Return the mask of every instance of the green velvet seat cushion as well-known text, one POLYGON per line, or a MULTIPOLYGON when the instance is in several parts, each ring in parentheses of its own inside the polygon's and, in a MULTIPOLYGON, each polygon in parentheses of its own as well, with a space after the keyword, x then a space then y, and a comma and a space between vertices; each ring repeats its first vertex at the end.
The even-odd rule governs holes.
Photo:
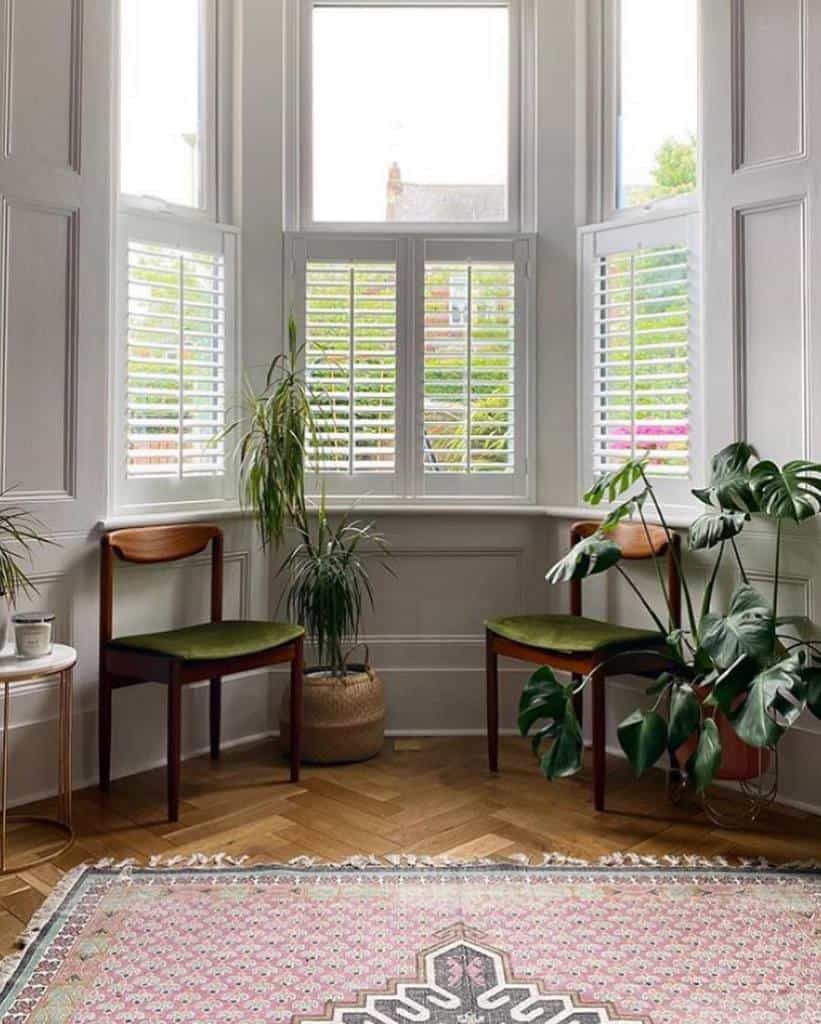
POLYGON ((565 653, 584 653, 609 648, 628 647, 662 643, 664 639, 659 632, 631 628, 587 618, 564 615, 532 615, 491 619, 486 622, 487 629, 501 637, 533 647, 565 653))
POLYGON ((220 659, 248 655, 280 646, 302 636, 304 631, 301 627, 285 623, 250 621, 224 621, 198 625, 169 631, 116 638, 109 643, 112 647, 158 654, 193 661, 220 659))

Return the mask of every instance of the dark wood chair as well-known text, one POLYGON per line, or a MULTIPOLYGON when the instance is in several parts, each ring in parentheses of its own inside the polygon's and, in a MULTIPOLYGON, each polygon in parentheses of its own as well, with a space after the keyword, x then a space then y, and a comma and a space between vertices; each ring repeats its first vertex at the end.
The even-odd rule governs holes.
MULTIPOLYGON (((571 673, 576 680, 591 674, 594 807, 604 811, 606 776, 606 709, 605 682, 607 677, 623 674, 654 676, 670 666, 663 655, 664 636, 658 632, 631 628, 582 617, 582 582, 573 580, 570 584, 570 615, 519 616, 487 620, 486 626, 487 733, 490 770, 499 771, 499 720, 498 659, 500 655, 571 673)), ((650 524, 646 533, 642 523, 625 522, 618 525, 610 535, 620 547, 625 560, 640 560, 665 556, 671 620, 677 628, 681 623, 680 538, 674 533, 672 546, 663 528, 650 524)), ((570 529, 571 546, 596 532, 601 524, 594 522, 577 522, 570 529)), ((581 722, 581 695, 576 695, 576 711, 581 722)))
POLYGON ((112 726, 112 690, 148 682, 163 684, 168 688, 167 732, 168 820, 179 821, 181 765, 181 690, 186 684, 210 679, 210 755, 216 760, 220 754, 221 677, 288 662, 291 666, 290 687, 292 734, 289 776, 294 783, 299 780, 301 739, 304 629, 283 622, 223 621, 223 537, 221 529, 212 525, 175 525, 117 530, 101 538, 99 690, 99 782, 104 791, 109 788, 112 726), (127 562, 147 565, 184 559, 204 551, 211 544, 211 614, 209 623, 162 632, 113 638, 113 555, 127 562))

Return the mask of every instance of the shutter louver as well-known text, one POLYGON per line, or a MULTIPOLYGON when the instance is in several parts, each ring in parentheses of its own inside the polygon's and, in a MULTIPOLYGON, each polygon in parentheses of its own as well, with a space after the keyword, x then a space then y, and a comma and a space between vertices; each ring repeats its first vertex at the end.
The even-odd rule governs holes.
POLYGON ((514 263, 452 263, 428 262, 425 267, 424 296, 424 467, 426 473, 476 474, 483 473, 509 474, 515 472, 515 361, 516 357, 515 274, 514 263))
POLYGON ((690 258, 687 246, 667 246, 601 256, 596 261, 594 308, 594 380, 593 469, 597 475, 616 468, 628 459, 649 452, 649 470, 656 475, 685 478, 690 472, 690 258))
POLYGON ((321 472, 355 474, 394 473, 396 458, 397 288, 396 265, 364 262, 308 262, 306 266, 306 366, 317 436, 317 449, 310 452, 310 463, 321 472))
POLYGON ((224 258, 221 254, 180 250, 173 247, 130 241, 128 245, 127 292, 127 478, 149 479, 211 477, 225 473, 224 443, 214 440, 225 427, 225 285, 224 258))

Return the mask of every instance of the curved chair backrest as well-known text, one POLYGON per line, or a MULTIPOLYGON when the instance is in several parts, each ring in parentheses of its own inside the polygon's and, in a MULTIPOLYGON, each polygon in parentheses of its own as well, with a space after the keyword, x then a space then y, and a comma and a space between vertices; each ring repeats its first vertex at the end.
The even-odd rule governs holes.
MULTIPOLYGON (((670 616, 674 627, 678 628, 681 624, 680 536, 673 531, 671 545, 666 531, 662 526, 654 524, 645 525, 639 522, 623 521, 607 534, 621 548, 623 559, 639 561, 666 555, 667 567, 667 588, 670 600, 670 616)), ((594 521, 578 521, 571 526, 570 536, 571 546, 600 529, 602 523, 594 521)), ((571 614, 580 616, 582 612, 581 581, 571 581, 571 614)))
POLYGON ((178 560, 197 554, 204 550, 213 539, 223 536, 218 526, 202 524, 188 524, 124 529, 111 532, 103 537, 103 544, 107 543, 120 558, 129 562, 148 564, 178 560))
MULTIPOLYGON (((630 560, 641 560, 666 554, 668 547, 668 539, 664 528, 655 524, 647 524, 646 531, 643 523, 637 522, 623 521, 608 532, 608 536, 621 548, 623 557, 630 560)), ((586 537, 593 535, 601 526, 600 522, 582 521, 573 524, 571 528, 571 546, 586 537)))
POLYGON ((100 583, 100 642, 102 646, 113 637, 113 554, 127 562, 147 565, 175 561, 199 554, 211 544, 211 621, 216 622, 222 620, 223 590, 223 533, 219 527, 209 524, 186 524, 121 529, 103 535, 101 539, 100 583))

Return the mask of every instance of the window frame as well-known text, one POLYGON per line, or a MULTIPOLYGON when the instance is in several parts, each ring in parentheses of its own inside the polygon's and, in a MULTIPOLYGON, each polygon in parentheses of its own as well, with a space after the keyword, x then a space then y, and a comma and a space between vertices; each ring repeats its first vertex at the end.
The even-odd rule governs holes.
POLYGON ((693 507, 691 491, 704 483, 703 326, 700 297, 702 256, 700 217, 696 211, 659 209, 631 219, 620 218, 579 229, 578 246, 579 283, 578 292, 578 377, 577 392, 580 396, 578 434, 581 440, 578 453, 577 478, 579 503, 593 482, 593 427, 596 404, 593 392, 594 370, 594 306, 595 264, 598 257, 666 244, 687 244, 691 254, 690 292, 691 314, 690 318, 689 475, 685 478, 652 477, 657 494, 673 511, 682 512, 693 507))
MULTIPOLYGON (((678 213, 685 214, 700 209, 702 173, 698 174, 696 188, 690 193, 660 198, 647 203, 629 207, 618 207, 619 142, 619 120, 621 108, 621 0, 595 0, 592 29, 594 39, 598 28, 601 58, 597 84, 593 82, 594 95, 598 97, 597 111, 593 113, 600 121, 598 135, 600 195, 599 209, 593 216, 601 221, 618 220, 632 220, 643 214, 663 213, 672 216, 678 213)), ((699 146, 698 161, 701 162, 701 93, 699 72, 699 107, 697 133, 699 146)), ((698 15, 698 35, 701 30, 700 7, 698 15)), ((591 66, 589 74, 595 79, 595 68, 591 66)))
POLYGON ((286 69, 286 107, 285 118, 287 151, 285 201, 287 230, 301 232, 384 235, 411 234, 504 235, 532 230, 535 213, 535 130, 535 62, 525 41, 532 40, 535 46, 535 0, 460 0, 455 5, 454 0, 286 0, 286 55, 291 58, 286 69), (313 137, 312 82, 313 69, 312 18, 316 6, 352 7, 454 7, 507 7, 509 11, 508 164, 508 216, 505 221, 483 222, 408 223, 382 222, 321 222, 313 218, 313 137))
POLYGON ((237 483, 235 462, 231 455, 230 440, 226 441, 225 472, 215 476, 154 479, 127 478, 128 342, 128 248, 132 241, 211 252, 221 251, 225 261, 225 391, 226 419, 229 414, 240 377, 239 315, 238 310, 239 232, 231 226, 206 223, 201 220, 124 211, 118 218, 118 248, 116 262, 116 303, 115 344, 112 365, 113 378, 112 481, 113 506, 119 513, 174 512, 235 506, 237 483))
POLYGON ((200 11, 200 64, 199 68, 200 98, 201 155, 200 166, 202 202, 198 207, 172 203, 160 197, 130 194, 122 191, 122 123, 121 112, 122 36, 122 0, 118 1, 117 8, 116 120, 119 127, 115 152, 115 186, 120 210, 148 214, 164 213, 189 219, 217 222, 220 215, 220 200, 218 176, 218 109, 220 86, 219 31, 223 18, 219 0, 198 0, 200 11))

